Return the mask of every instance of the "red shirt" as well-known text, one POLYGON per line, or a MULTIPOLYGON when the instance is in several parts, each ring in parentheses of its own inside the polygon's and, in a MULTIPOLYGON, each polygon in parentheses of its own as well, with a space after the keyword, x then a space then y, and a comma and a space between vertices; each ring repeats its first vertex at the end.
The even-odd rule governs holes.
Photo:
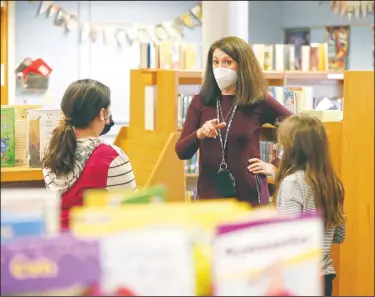
MULTIPOLYGON (((260 133, 262 125, 266 123, 274 124, 278 116, 288 116, 292 114, 275 100, 271 96, 267 96, 267 98, 260 102, 250 106, 238 107, 229 132, 225 158, 229 169, 235 179, 236 183, 237 198, 242 201, 247 201, 253 204, 259 204, 256 184, 255 175, 249 172, 247 168, 249 158, 260 158, 260 133)), ((207 121, 217 118, 216 106, 207 106, 203 105, 198 95, 195 95, 187 111, 186 119, 181 133, 180 138, 176 144, 175 150, 179 158, 185 160, 189 159, 199 150, 199 175, 197 188, 199 199, 212 198, 219 198, 216 192, 212 176, 218 171, 222 155, 219 137, 215 139, 209 138, 199 140, 196 134, 197 130, 207 121)), ((260 204, 268 204, 269 200, 269 195, 267 179, 265 176, 260 176, 260 204)), ((230 95, 222 96, 221 104, 224 117, 228 114, 232 106, 234 96, 230 95)), ((226 129, 224 127, 223 131, 225 136, 226 129)))

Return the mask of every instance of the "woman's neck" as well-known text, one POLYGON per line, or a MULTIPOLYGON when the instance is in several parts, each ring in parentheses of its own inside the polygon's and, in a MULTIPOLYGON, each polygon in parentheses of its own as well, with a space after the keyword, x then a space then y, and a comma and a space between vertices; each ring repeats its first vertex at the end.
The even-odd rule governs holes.
POLYGON ((230 87, 226 89, 223 89, 222 91, 222 95, 235 95, 237 93, 237 89, 235 85, 230 87))
POLYGON ((75 128, 74 130, 75 132, 76 138, 80 139, 81 138, 97 138, 98 136, 96 132, 92 129, 88 128, 89 129, 79 129, 75 128))

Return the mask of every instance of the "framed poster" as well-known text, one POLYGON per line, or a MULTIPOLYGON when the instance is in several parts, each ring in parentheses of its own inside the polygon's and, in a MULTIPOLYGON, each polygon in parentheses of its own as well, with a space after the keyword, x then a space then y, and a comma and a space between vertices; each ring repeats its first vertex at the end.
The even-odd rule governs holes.
POLYGON ((302 70, 301 63, 301 50, 303 45, 310 45, 310 28, 293 28, 291 29, 285 29, 284 42, 284 44, 293 44, 295 47, 295 70, 302 70))
POLYGON ((348 61, 349 44, 350 28, 349 26, 327 26, 326 29, 326 40, 328 47, 328 67, 329 71, 334 71, 341 72, 347 69, 348 61))

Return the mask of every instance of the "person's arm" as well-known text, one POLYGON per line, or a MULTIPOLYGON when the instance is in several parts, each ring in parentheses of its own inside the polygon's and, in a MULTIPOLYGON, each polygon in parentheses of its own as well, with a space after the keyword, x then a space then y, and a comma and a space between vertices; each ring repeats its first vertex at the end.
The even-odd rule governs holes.
POLYGON ((333 243, 338 244, 340 244, 344 242, 346 235, 346 224, 343 224, 335 228, 334 238, 333 239, 333 243))
POLYGON ((275 99, 272 96, 268 95, 263 101, 263 110, 261 118, 261 123, 263 124, 268 123, 274 125, 275 125, 276 121, 278 117, 287 117, 292 115, 292 113, 288 110, 275 99))
POLYGON ((301 188, 295 180, 286 180, 284 179, 281 184, 278 193, 276 200, 276 207, 278 212, 283 215, 291 215, 302 216, 302 204, 303 194, 301 188))
POLYGON ((106 188, 109 190, 120 189, 125 189, 133 191, 137 189, 134 173, 129 159, 125 153, 119 147, 111 146, 117 151, 119 155, 112 161, 108 170, 107 184, 106 188))
POLYGON ((186 116, 182 131, 180 137, 175 146, 175 150, 177 155, 179 159, 183 160, 187 160, 192 158, 199 148, 199 144, 200 140, 198 139, 197 132, 200 127, 200 107, 199 109, 200 103, 200 99, 198 96, 194 96, 187 110, 186 116))

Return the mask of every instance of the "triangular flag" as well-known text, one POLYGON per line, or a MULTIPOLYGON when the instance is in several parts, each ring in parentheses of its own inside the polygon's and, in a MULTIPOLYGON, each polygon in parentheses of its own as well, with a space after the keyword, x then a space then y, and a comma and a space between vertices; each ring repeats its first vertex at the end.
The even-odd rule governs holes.
POLYGON ((132 26, 129 26, 125 29, 126 37, 129 43, 131 44, 135 41, 137 40, 137 31, 135 26, 134 25, 130 25, 132 26))
POLYGON ((358 19, 360 15, 360 5, 361 4, 357 3, 355 4, 354 5, 354 9, 355 15, 358 19))
POLYGON ((190 12, 188 12, 184 14, 179 17, 179 18, 183 23, 185 26, 191 29, 192 29, 194 24, 193 19, 193 17, 190 12))
POLYGON ((52 17, 53 16, 59 11, 60 7, 58 4, 54 3, 51 3, 53 4, 49 7, 48 16, 48 17, 52 17))
POLYGON ((40 7, 39 10, 39 15, 42 14, 48 10, 49 8, 53 3, 53 1, 41 1, 40 7))
POLYGON ((159 41, 163 42, 168 40, 169 38, 169 36, 165 28, 160 24, 158 25, 156 25, 154 31, 155 29, 155 34, 159 40, 159 41))
POLYGON ((202 6, 200 5, 198 5, 194 7, 190 10, 191 12, 191 13, 195 19, 199 22, 200 25, 202 21, 202 6))
POLYGON ((118 29, 115 34, 115 37, 119 45, 122 46, 126 44, 126 35, 125 30, 121 29, 118 29))
POLYGON ((366 17, 367 11, 367 3, 365 1, 361 1, 362 16, 365 17, 366 17))
POLYGON ((345 1, 341 1, 337 2, 340 3, 340 8, 341 6, 340 12, 341 16, 344 16, 347 10, 347 6, 345 1))
POLYGON ((72 30, 74 26, 78 23, 78 19, 77 16, 73 15, 74 14, 70 14, 66 17, 66 21, 65 25, 67 30, 70 31, 72 30))
POLYGON ((373 13, 372 12, 374 8, 374 1, 367 1, 367 5, 369 13, 373 13))
POLYGON ((85 23, 82 28, 81 35, 81 42, 83 42, 83 43, 88 41, 90 33, 90 25, 89 23, 85 23))
POLYGON ((115 44, 116 40, 115 35, 115 29, 112 27, 105 27, 103 31, 104 39, 104 43, 107 45, 111 45, 115 44))
POLYGON ((141 43, 149 43, 151 42, 151 38, 147 30, 143 24, 142 26, 137 29, 137 33, 138 41, 141 43))

